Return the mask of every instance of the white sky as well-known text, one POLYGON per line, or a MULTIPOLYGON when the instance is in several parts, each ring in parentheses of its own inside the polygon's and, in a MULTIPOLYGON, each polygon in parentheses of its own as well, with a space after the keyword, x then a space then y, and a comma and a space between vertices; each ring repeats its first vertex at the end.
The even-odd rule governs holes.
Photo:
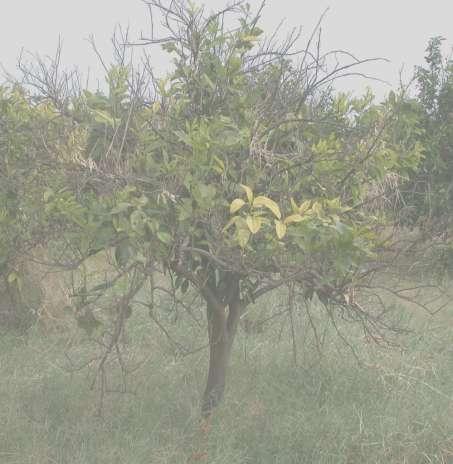
MULTIPOLYGON (((424 51, 429 38, 436 35, 445 36, 445 51, 449 50, 453 44, 453 0, 267 0, 267 6, 264 12, 262 26, 268 33, 285 17, 284 31, 301 24, 304 28, 304 37, 307 37, 323 11, 331 7, 323 23, 323 42, 325 50, 335 48, 345 49, 361 58, 384 57, 390 59, 391 63, 377 63, 363 67, 363 71, 397 85, 399 78, 399 71, 403 65, 409 75, 415 65, 423 63, 424 51)), ((43 55, 54 53, 60 34, 63 40, 63 55, 65 64, 77 65, 82 72, 90 68, 92 76, 102 76, 99 65, 86 39, 93 33, 101 51, 108 56, 110 37, 116 24, 130 25, 133 38, 149 30, 149 20, 147 10, 141 0, 0 0, 0 61, 9 72, 14 72, 17 58, 22 47, 31 52, 38 52, 43 55)), ((349 77, 339 85, 344 90, 363 91, 366 85, 370 85, 380 98, 389 89, 383 85, 349 77)), ((213 9, 224 6, 227 0, 204 0, 205 5, 213 9)), ((154 65, 158 72, 163 70, 165 64, 157 53, 154 65)), ((260 0, 248 0, 252 7, 260 4, 260 0)))

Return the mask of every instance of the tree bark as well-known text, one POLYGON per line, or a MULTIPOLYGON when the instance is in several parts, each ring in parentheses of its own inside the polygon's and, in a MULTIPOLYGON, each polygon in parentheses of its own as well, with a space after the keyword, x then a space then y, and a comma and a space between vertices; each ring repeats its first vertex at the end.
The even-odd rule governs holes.
POLYGON ((217 407, 223 398, 226 382, 227 373, 233 345, 238 325, 240 315, 241 307, 239 296, 239 282, 232 288, 230 288, 231 293, 229 303, 225 304, 220 303, 220 300, 216 303, 208 301, 207 306, 208 328, 210 351, 208 376, 205 390, 202 402, 202 414, 205 418, 212 413, 213 409, 217 407))

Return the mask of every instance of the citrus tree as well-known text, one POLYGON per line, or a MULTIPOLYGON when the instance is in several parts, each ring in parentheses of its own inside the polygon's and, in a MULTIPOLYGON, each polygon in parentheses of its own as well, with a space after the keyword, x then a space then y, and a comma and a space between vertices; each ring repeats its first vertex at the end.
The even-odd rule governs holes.
MULTIPOLYGON (((338 58, 351 58, 346 52, 321 53, 316 33, 299 52, 295 47, 297 33, 282 42, 264 38, 259 25, 261 9, 256 14, 242 1, 214 13, 180 0, 171 2, 169 8, 158 0, 148 2, 152 11, 161 15, 165 35, 141 40, 140 46, 161 45, 172 58, 173 69, 163 80, 154 77, 149 56, 140 72, 127 67, 123 58, 107 72, 108 94, 83 92, 73 95, 63 110, 53 103, 54 115, 73 139, 70 161, 64 149, 57 157, 66 185, 49 185, 40 197, 41 212, 48 224, 58 224, 65 250, 73 254, 74 265, 95 254, 113 249, 119 274, 110 281, 79 293, 79 308, 88 311, 100 295, 125 277, 131 284, 115 302, 118 322, 106 349, 112 351, 138 292, 158 268, 172 275, 177 290, 183 293, 190 287, 205 301, 210 355, 206 387, 202 404, 203 414, 209 414, 223 396, 230 357, 240 319, 248 305, 281 287, 299 288, 308 300, 316 295, 334 316, 336 307, 371 331, 388 328, 380 310, 364 308, 355 301, 351 290, 379 266, 376 255, 387 247, 382 232, 386 217, 369 207, 371 188, 389 172, 408 172, 416 166, 421 152, 413 138, 392 137, 387 130, 397 120, 392 105, 376 105, 370 92, 360 99, 333 92, 332 81, 353 71, 360 60, 339 64, 338 58)), ((411 121, 398 120, 410 132, 413 128, 411 121)), ((52 106, 49 96, 42 98, 52 106)))

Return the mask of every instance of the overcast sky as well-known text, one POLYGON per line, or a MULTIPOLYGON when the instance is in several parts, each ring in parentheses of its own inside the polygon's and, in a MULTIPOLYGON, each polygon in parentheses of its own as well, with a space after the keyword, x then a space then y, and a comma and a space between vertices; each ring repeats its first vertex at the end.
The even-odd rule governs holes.
MULTIPOLYGON (((323 23, 323 49, 346 49, 361 58, 382 57, 389 59, 390 63, 376 63, 363 68, 365 72, 397 85, 401 66, 405 68, 407 77, 415 66, 423 63, 424 51, 429 38, 436 35, 445 36, 445 51, 448 52, 453 44, 453 0, 267 0, 267 6, 264 11, 262 25, 266 32, 270 32, 282 19, 287 18, 283 29, 289 31, 291 27, 302 25, 304 29, 304 38, 308 35, 324 10, 331 7, 323 23)), ((149 30, 149 18, 142 0, 15 0, 14 2, 3 0, 0 7, 0 61, 8 71, 13 72, 21 48, 42 54, 52 54, 55 50, 59 35, 63 40, 64 64, 75 64, 84 72, 90 67, 92 76, 101 76, 99 64, 86 39, 93 34, 99 47, 107 56, 111 34, 116 24, 129 25, 132 35, 136 37, 143 31, 145 36, 149 30)), ((341 89, 363 91, 366 85, 370 85, 381 98, 389 89, 382 84, 349 78, 341 83, 341 89)), ((213 9, 224 6, 227 0, 205 0, 207 7, 213 9)), ((160 56, 156 55, 154 67, 161 71, 165 67, 160 56)), ((258 6, 261 0, 248 0, 252 6, 258 6)))

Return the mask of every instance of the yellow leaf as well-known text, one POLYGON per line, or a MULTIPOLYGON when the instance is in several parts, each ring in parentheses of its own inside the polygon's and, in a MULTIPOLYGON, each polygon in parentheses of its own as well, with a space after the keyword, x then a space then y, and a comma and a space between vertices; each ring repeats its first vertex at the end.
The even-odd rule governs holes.
POLYGON ((321 215, 322 209, 322 205, 320 203, 316 202, 314 202, 311 209, 318 217, 321 215))
POLYGON ((152 106, 152 109, 153 113, 158 113, 161 109, 161 103, 159 101, 155 101, 152 106))
POLYGON ((242 37, 242 40, 246 42, 254 42, 260 39, 256 36, 252 35, 247 35, 242 37))
POLYGON ((310 200, 305 200, 300 206, 298 210, 301 215, 307 211, 310 207, 310 200))
POLYGON ((267 197, 263 196, 257 196, 253 202, 253 207, 265 207, 269 209, 278 219, 281 219, 281 213, 278 204, 274 201, 267 197))
POLYGON ((291 205, 294 213, 296 213, 300 210, 299 209, 294 199, 292 198, 290 198, 291 205))
POLYGON ((286 225, 282 222, 276 219, 275 224, 277 236, 280 240, 281 239, 286 235, 287 228, 286 225))
POLYGON ((285 218, 284 223, 285 224, 287 225, 293 223, 297 223, 303 221, 303 217, 299 214, 294 214, 285 218))
POLYGON ((233 201, 230 206, 230 213, 233 214, 240 210, 245 204, 245 201, 241 199, 238 198, 234 200, 233 201))
POLYGON ((262 224, 262 220, 260 217, 254 216, 250 216, 250 215, 246 217, 246 222, 249 229, 252 234, 256 234, 259 231, 262 224))
POLYGON ((253 192, 251 188, 245 185, 241 184, 241 186, 244 190, 247 196, 248 202, 251 204, 253 201, 253 192))

